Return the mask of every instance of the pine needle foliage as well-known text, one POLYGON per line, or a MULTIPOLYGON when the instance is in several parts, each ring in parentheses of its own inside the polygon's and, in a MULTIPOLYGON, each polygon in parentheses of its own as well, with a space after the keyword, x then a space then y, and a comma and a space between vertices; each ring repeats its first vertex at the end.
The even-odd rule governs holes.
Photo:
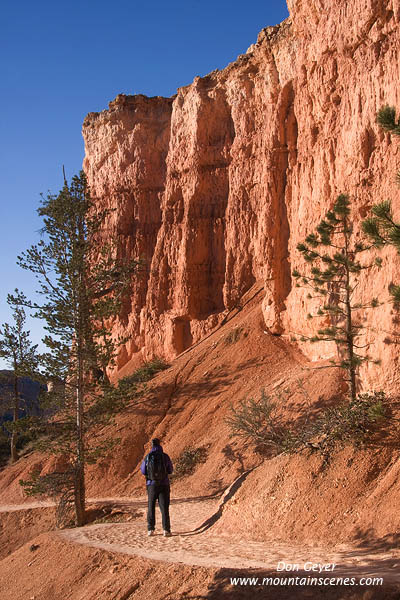
MULTIPOLYGON (((43 340, 49 350, 43 356, 43 370, 47 380, 52 382, 46 397, 48 405, 52 407, 53 417, 45 423, 36 423, 41 435, 41 450, 62 456, 65 463, 66 485, 70 492, 63 488, 63 499, 73 497, 77 526, 85 523, 85 467, 109 453, 119 440, 107 439, 98 444, 92 432, 94 427, 110 423, 115 412, 122 409, 126 400, 109 381, 106 370, 115 365, 118 348, 127 339, 113 337, 110 324, 113 318, 119 314, 122 302, 129 289, 132 277, 139 267, 138 261, 126 261, 119 257, 115 245, 104 241, 110 237, 107 228, 110 211, 98 209, 90 194, 85 176, 83 172, 73 178, 69 185, 66 180, 58 195, 48 194, 42 201, 38 211, 44 222, 41 240, 18 257, 19 265, 35 274, 39 283, 38 293, 43 297, 43 302, 24 302, 45 325, 46 334, 43 340)), ((44 480, 33 485, 22 482, 26 489, 43 490, 44 480)))
POLYGON ((328 211, 314 233, 309 234, 303 243, 298 244, 297 248, 301 254, 308 268, 306 273, 301 273, 297 270, 292 271, 298 287, 304 287, 310 290, 308 299, 319 298, 321 303, 315 314, 309 314, 308 319, 319 318, 328 324, 317 330, 317 334, 311 337, 301 336, 302 341, 318 342, 322 341, 336 343, 340 360, 332 360, 330 364, 342 368, 347 374, 351 399, 355 401, 357 392, 356 375, 358 368, 365 362, 378 362, 367 353, 359 352, 364 346, 360 343, 364 328, 357 315, 358 311, 379 306, 378 298, 372 298, 367 302, 355 302, 354 295, 361 272, 381 265, 380 259, 365 263, 360 263, 359 256, 371 248, 361 242, 352 242, 353 232, 350 201, 348 195, 340 194, 337 198, 332 209, 328 211))
POLYGON ((116 404, 123 401, 123 403, 133 401, 137 404, 140 403, 148 390, 147 382, 151 380, 155 375, 161 371, 168 369, 170 365, 163 360, 155 357, 153 359, 145 363, 133 372, 132 374, 119 379, 117 384, 113 389, 113 393, 109 395, 110 401, 116 404))
MULTIPOLYGON (((373 206, 371 210, 373 214, 362 222, 362 228, 365 234, 369 237, 373 244, 377 249, 381 249, 385 246, 391 245, 396 249, 398 254, 400 254, 400 223, 394 220, 391 203, 388 199, 373 206)), ((377 113, 377 121, 382 129, 395 135, 400 136, 400 119, 396 122, 395 116, 396 112, 394 107, 385 106, 377 113)), ((400 285, 393 284, 389 286, 389 292, 395 305, 400 303, 400 285)), ((400 172, 397 172, 396 179, 400 186, 400 172)))
POLYGON ((396 112, 395 108, 390 106, 386 105, 379 110, 377 114, 377 122, 382 129, 395 135, 400 136, 400 119, 396 120, 396 112))
POLYGON ((56 501, 56 527, 61 528, 66 527, 73 527, 75 523, 74 513, 73 509, 74 503, 74 484, 76 476, 72 467, 59 471, 55 471, 42 476, 40 474, 40 470, 34 469, 29 479, 20 481, 24 487, 25 493, 28 497, 33 497, 43 495, 49 496, 56 501))
POLYGON ((12 372, 13 384, 13 391, 10 398, 13 417, 12 424, 7 425, 11 432, 10 443, 11 462, 16 462, 18 459, 17 446, 18 434, 18 424, 21 400, 20 386, 22 377, 36 378, 38 369, 39 357, 37 350, 37 345, 33 345, 30 339, 30 332, 25 329, 26 321, 26 314, 22 304, 27 299, 20 292, 15 300, 9 295, 6 301, 12 310, 13 324, 4 323, 0 329, 0 357, 6 360, 12 372))
MULTIPOLYGON (((362 228, 365 234, 369 237, 376 248, 380 249, 388 245, 394 246, 400 255, 400 223, 395 222, 393 217, 391 205, 390 201, 385 201, 373 206, 371 210, 372 215, 362 222, 362 228)), ((399 305, 400 301, 400 285, 391 284, 389 287, 389 292, 393 302, 399 305)))
POLYGON ((118 387, 128 388, 135 385, 139 383, 144 383, 150 380, 159 372, 167 369, 171 366, 161 358, 155 357, 153 359, 145 363, 140 367, 134 371, 131 375, 121 378, 118 383, 118 387))

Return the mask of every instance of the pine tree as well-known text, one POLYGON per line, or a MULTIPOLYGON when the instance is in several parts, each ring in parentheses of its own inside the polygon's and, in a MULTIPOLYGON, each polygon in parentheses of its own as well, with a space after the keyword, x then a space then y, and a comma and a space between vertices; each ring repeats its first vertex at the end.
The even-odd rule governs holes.
POLYGON ((123 406, 123 400, 108 379, 107 370, 114 365, 119 345, 127 340, 112 338, 111 321, 119 313, 122 301, 129 288, 132 276, 139 263, 118 258, 115 245, 106 241, 107 233, 105 229, 110 210, 99 211, 91 198, 85 176, 82 171, 79 176, 73 177, 70 185, 66 182, 58 195, 49 194, 42 202, 38 212, 43 219, 42 239, 18 258, 19 265, 35 273, 40 285, 38 292, 44 297, 44 303, 28 302, 28 306, 35 311, 34 316, 44 320, 47 333, 43 340, 49 351, 43 355, 46 377, 54 383, 48 394, 54 415, 45 426, 46 439, 41 449, 62 455, 65 462, 64 471, 47 478, 35 476, 30 480, 21 482, 28 494, 44 493, 47 488, 60 495, 59 511, 70 502, 74 504, 77 526, 85 523, 85 467, 110 451, 118 440, 107 439, 100 443, 94 442, 88 434, 97 425, 109 422, 113 414, 123 406))
POLYGON ((16 462, 18 459, 17 446, 18 432, 17 421, 19 420, 20 406, 20 385, 22 377, 28 377, 35 378, 37 373, 39 358, 37 351, 37 345, 32 344, 30 338, 30 332, 25 330, 26 314, 21 304, 25 301, 25 297, 21 293, 14 301, 9 294, 7 301, 12 310, 13 324, 4 323, 0 329, 0 357, 4 358, 8 363, 9 368, 12 370, 13 390, 10 398, 13 415, 10 443, 11 462, 16 462))
MULTIPOLYGON (((371 210, 372 216, 366 219, 362 223, 362 228, 365 234, 369 237, 376 248, 380 249, 388 245, 394 246, 400 255, 400 224, 394 220, 390 201, 387 200, 373 206, 371 210)), ((377 121, 382 129, 395 135, 400 137, 400 119, 396 122, 395 116, 396 112, 394 107, 385 106, 377 113, 377 121)), ((392 299, 396 304, 400 303, 400 285, 396 285, 392 284, 389 288, 392 299)), ((400 186, 400 170, 396 176, 398 185, 400 186)))
POLYGON ((360 242, 352 242, 353 229, 352 225, 350 201, 347 195, 341 194, 337 198, 332 210, 328 211, 314 233, 308 234, 304 243, 300 243, 297 247, 310 267, 308 274, 301 274, 297 269, 293 273, 299 287, 309 287, 315 295, 308 293, 308 298, 320 298, 325 301, 318 309, 316 315, 309 314, 308 318, 318 317, 330 321, 329 325, 318 330, 316 335, 309 338, 302 336, 301 340, 315 342, 324 341, 333 342, 337 345, 340 359, 330 361, 333 365, 343 368, 347 373, 351 399, 356 400, 357 389, 356 374, 360 365, 369 361, 378 363, 367 354, 362 354, 358 351, 364 346, 360 342, 364 327, 357 317, 358 311, 379 306, 379 301, 375 297, 368 302, 354 302, 354 294, 360 272, 382 264, 379 259, 363 265, 357 257, 370 248, 360 242))
POLYGON ((382 129, 395 135, 400 136, 400 119, 396 120, 396 112, 395 108, 390 106, 386 105, 379 110, 377 116, 377 122, 382 129))

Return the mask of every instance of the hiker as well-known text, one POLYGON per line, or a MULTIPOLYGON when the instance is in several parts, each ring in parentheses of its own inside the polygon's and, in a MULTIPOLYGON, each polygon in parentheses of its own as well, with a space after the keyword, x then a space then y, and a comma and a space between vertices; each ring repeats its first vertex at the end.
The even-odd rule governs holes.
POLYGON ((155 508, 157 499, 162 516, 163 533, 165 537, 171 536, 170 518, 169 514, 170 494, 170 485, 168 475, 173 473, 173 466, 170 457, 164 453, 159 438, 152 439, 152 448, 141 464, 141 473, 146 476, 146 486, 148 498, 148 509, 147 518, 148 536, 154 535, 155 525, 155 508))

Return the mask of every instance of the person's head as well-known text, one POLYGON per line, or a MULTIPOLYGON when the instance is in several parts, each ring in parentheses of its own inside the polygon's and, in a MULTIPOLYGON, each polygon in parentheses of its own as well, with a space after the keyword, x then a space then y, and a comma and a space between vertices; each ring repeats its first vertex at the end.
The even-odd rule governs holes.
POLYGON ((152 438, 152 445, 153 447, 158 446, 162 445, 161 444, 159 439, 158 438, 154 438, 153 440, 152 438))

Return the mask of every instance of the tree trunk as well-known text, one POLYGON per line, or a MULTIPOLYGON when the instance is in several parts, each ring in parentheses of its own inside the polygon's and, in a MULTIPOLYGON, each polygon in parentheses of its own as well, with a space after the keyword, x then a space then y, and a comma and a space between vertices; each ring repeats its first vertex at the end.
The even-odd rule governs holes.
MULTIPOLYGON (((19 415, 19 401, 18 380, 18 376, 14 374, 14 392, 13 415, 13 423, 15 424, 18 419, 19 415)), ((17 437, 17 432, 13 430, 11 434, 10 448, 11 454, 11 462, 14 463, 18 460, 17 447, 16 449, 17 437)))
POLYGON ((345 260, 346 283, 345 298, 346 314, 346 339, 348 359, 348 368, 351 400, 356 401, 356 368, 354 358, 354 344, 352 322, 351 295, 350 281, 349 260, 348 238, 347 225, 347 219, 345 219, 344 224, 345 234, 344 232, 345 244, 345 254, 346 262, 345 260))
POLYGON ((78 527, 84 525, 85 521, 85 475, 84 471, 85 467, 83 417, 83 403, 84 399, 83 380, 83 374, 82 337, 79 333, 77 349, 78 376, 76 398, 76 403, 77 449, 75 470, 75 503, 76 521, 78 527))
POLYGON ((76 525, 79 527, 85 525, 85 486, 84 467, 84 463, 80 462, 76 464, 75 471, 75 503, 76 525))
MULTIPOLYGON (((85 309, 86 305, 85 298, 83 266, 81 265, 80 269, 78 295, 78 311, 75 329, 77 342, 77 380, 76 403, 76 419, 77 447, 75 469, 75 502, 76 522, 78 527, 84 525, 85 521, 85 456, 83 412, 84 396, 84 341, 85 315, 85 309)), ((79 235, 79 239, 82 245, 84 238, 83 221, 81 217, 78 224, 79 235)))
POLYGON ((77 359, 78 365, 78 378, 76 396, 76 432, 77 436, 76 441, 77 445, 76 450, 75 475, 75 486, 74 490, 76 519, 77 526, 82 526, 85 522, 85 475, 84 471, 85 467, 84 446, 83 417, 83 375, 81 342, 78 341, 77 349, 78 351, 77 359))

